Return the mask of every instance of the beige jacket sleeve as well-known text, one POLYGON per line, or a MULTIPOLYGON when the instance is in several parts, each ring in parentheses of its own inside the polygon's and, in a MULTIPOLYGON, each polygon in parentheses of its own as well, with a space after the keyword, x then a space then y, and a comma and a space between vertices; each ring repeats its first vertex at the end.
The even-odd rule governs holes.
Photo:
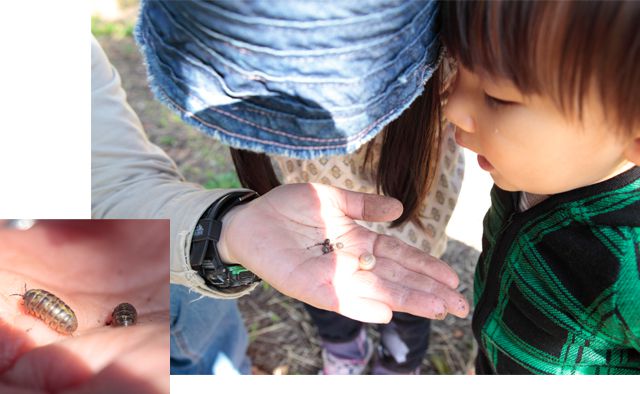
POLYGON ((186 286, 204 295, 220 298, 236 298, 249 292, 253 287, 237 294, 226 294, 209 289, 199 275, 190 268, 188 254, 193 230, 199 218, 213 202, 231 190, 206 190, 199 185, 186 182, 171 159, 158 147, 149 141, 137 116, 127 102, 119 75, 94 37, 92 36, 91 52, 92 68, 92 217, 115 219, 170 219, 170 282, 186 286))

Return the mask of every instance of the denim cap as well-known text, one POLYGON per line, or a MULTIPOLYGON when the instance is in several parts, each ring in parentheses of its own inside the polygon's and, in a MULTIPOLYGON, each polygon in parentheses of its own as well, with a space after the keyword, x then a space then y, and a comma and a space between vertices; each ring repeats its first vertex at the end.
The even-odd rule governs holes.
POLYGON ((179 114, 189 124, 235 148, 305 159, 328 155, 351 153, 382 130, 384 126, 399 116, 423 90, 424 85, 440 62, 442 47, 439 38, 438 6, 436 1, 368 0, 330 2, 325 0, 251 1, 230 0, 204 1, 158 1, 142 0, 135 36, 144 56, 151 87, 157 98, 179 114))

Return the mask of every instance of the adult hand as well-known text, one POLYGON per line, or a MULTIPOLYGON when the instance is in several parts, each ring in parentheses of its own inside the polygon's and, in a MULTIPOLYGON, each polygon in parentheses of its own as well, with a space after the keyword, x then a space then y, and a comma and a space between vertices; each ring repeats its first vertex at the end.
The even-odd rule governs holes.
POLYGON ((430 318, 443 319, 447 313, 464 318, 469 313, 469 305, 462 295, 455 290, 459 283, 457 275, 447 264, 392 237, 378 234, 357 224, 354 220, 375 221, 391 221, 402 214, 402 204, 393 198, 369 194, 358 193, 319 184, 292 184, 278 187, 250 203, 236 207, 225 216, 221 238, 218 245, 223 260, 241 264, 283 293, 319 308, 337 312, 348 317, 366 322, 382 323, 390 321, 393 310, 430 318), (369 252, 375 256, 376 264, 372 270, 359 270, 359 256, 369 252), (322 242, 327 238, 334 246, 332 252, 323 255, 322 242), (336 248, 337 243, 341 243, 343 248, 336 248))
POLYGON ((114 392, 169 393, 169 274, 168 270, 169 248, 169 221, 86 221, 39 221, 30 231, 0 229, 0 393, 21 392, 108 393, 114 392), (25 313, 21 298, 10 294, 24 293, 25 284, 28 289, 44 289, 60 297, 74 310, 78 320, 78 329, 70 337, 57 333, 42 321, 25 313), (114 307, 123 301, 133 304, 138 312, 138 324, 128 327, 113 327, 105 325, 114 307))

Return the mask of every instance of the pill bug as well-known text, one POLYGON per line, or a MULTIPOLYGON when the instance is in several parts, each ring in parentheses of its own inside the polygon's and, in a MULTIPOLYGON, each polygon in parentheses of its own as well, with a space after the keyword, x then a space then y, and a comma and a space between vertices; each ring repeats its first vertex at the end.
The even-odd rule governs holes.
POLYGON ((126 303, 121 303, 114 308, 112 315, 111 325, 116 326, 127 326, 134 325, 137 320, 137 312, 135 308, 132 304, 126 303))
POLYGON ((25 286, 25 294, 11 294, 22 297, 24 308, 30 314, 42 320, 53 329, 60 333, 67 335, 71 335, 76 330, 78 325, 76 316, 72 309, 67 304, 54 294, 42 289, 31 289, 27 291, 25 286))

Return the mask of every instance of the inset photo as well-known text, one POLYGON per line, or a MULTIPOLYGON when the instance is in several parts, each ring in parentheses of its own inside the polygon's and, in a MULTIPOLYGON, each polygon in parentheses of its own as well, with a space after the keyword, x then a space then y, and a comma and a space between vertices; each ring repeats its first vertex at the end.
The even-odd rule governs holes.
POLYGON ((169 220, 0 220, 0 392, 38 392, 42 391, 169 393, 169 220))

